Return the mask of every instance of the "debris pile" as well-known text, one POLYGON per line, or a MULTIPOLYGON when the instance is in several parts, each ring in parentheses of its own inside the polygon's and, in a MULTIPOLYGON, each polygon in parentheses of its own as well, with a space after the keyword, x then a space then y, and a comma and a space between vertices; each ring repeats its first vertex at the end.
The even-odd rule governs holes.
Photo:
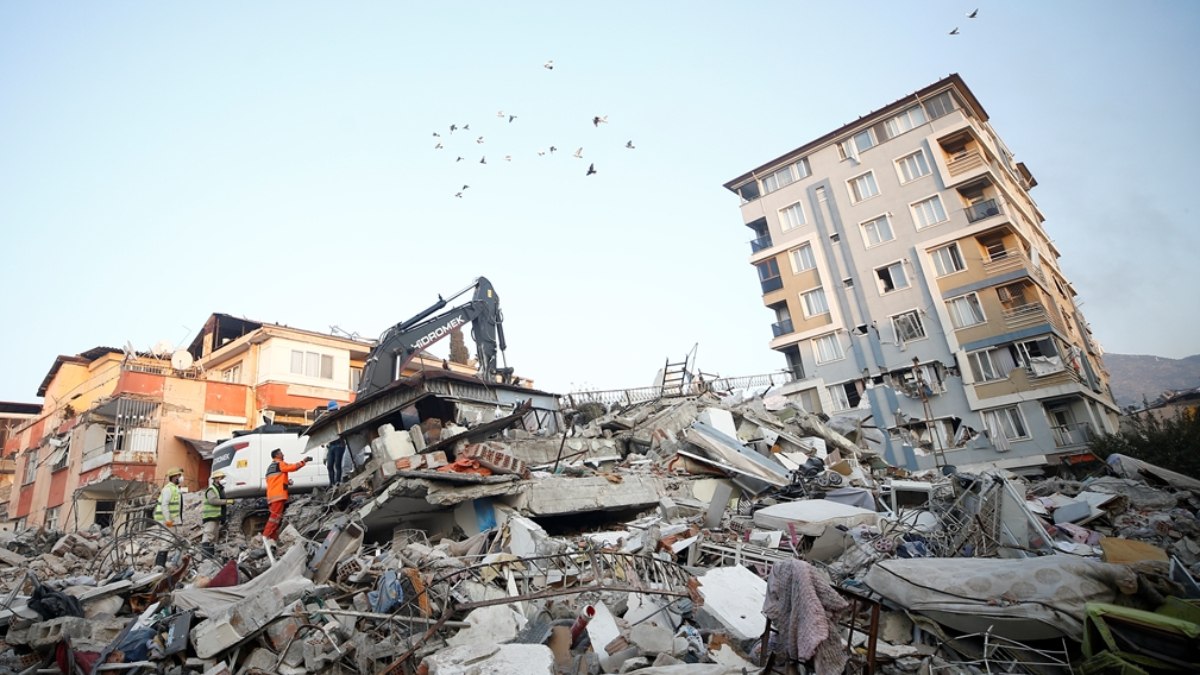
POLYGON ((862 420, 822 418, 778 397, 706 394, 618 407, 579 405, 554 432, 520 429, 528 408, 470 426, 431 416, 405 430, 380 424, 352 477, 341 485, 292 499, 278 542, 258 537, 264 503, 250 499, 234 507, 214 553, 200 547, 200 495, 185 495, 183 526, 172 531, 137 513, 111 528, 65 534, 36 531, 5 535, 0 548, 0 672, 315 673, 694 673, 793 672, 799 663, 816 672, 1033 672, 1193 670, 1199 665, 1200 482, 1116 455, 1103 474, 1080 482, 1051 478, 1032 483, 1000 473, 912 476, 888 466, 870 449, 862 420))

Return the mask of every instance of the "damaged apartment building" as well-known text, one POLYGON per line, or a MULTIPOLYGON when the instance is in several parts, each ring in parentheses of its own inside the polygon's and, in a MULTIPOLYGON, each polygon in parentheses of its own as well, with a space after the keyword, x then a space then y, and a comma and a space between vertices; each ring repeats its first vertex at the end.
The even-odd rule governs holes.
POLYGON ((764 304, 775 313, 770 347, 782 353, 797 381, 789 385, 790 396, 809 410, 834 414, 856 409, 869 427, 885 430, 884 455, 889 463, 914 469, 943 464, 966 466, 985 464, 1015 470, 1091 459, 1086 444, 1095 435, 1116 431, 1118 410, 1111 393, 1100 350, 1078 306, 1075 290, 1058 265, 1059 251, 1045 229, 1043 215, 1029 193, 1037 183, 1024 163, 1018 163, 990 125, 988 114, 959 75, 951 75, 729 181, 724 187, 740 195, 743 221, 753 232, 750 262, 758 271, 764 304))

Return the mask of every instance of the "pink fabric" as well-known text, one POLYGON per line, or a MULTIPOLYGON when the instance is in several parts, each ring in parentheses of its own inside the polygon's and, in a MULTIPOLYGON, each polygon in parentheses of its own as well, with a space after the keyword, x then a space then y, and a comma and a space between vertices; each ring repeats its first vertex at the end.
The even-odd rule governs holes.
POLYGON ((807 562, 800 560, 787 560, 776 563, 771 570, 762 612, 772 623, 775 629, 768 647, 774 652, 793 660, 806 661, 812 659, 817 675, 836 675, 843 672, 848 659, 836 626, 836 618, 849 607, 849 602, 825 581, 816 575, 815 569, 807 562))

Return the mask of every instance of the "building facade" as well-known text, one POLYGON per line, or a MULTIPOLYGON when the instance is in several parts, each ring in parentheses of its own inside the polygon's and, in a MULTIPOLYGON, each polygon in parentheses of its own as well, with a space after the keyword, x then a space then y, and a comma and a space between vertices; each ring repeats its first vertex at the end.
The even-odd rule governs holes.
POLYGON ((1025 165, 1018 162, 990 126, 987 113, 959 76, 952 75, 727 182, 726 187, 740 196, 743 221, 753 232, 750 261, 758 272, 764 305, 773 312, 771 348, 782 353, 795 379, 788 394, 810 410, 836 413, 856 410, 866 425, 883 431, 882 450, 890 463, 912 469, 947 464, 963 467, 985 464, 1026 471, 1083 457, 1092 434, 1115 431, 1118 417, 1098 347, 1076 301, 1076 292, 1058 266, 1059 251, 1044 229, 1043 216, 1029 192, 1037 183, 1025 165))

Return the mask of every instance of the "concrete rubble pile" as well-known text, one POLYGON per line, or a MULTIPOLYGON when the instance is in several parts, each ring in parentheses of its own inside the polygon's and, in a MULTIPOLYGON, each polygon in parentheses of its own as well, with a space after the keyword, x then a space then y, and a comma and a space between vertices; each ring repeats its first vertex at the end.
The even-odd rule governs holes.
POLYGON ((1080 481, 1051 478, 1033 482, 1003 473, 908 476, 872 452, 863 420, 816 416, 779 397, 712 393, 614 408, 589 403, 569 412, 564 434, 517 429, 524 410, 469 427, 431 417, 405 431, 381 424, 353 476, 341 486, 292 499, 278 543, 255 536, 250 515, 260 504, 239 505, 214 557, 199 549, 198 495, 187 495, 183 530, 173 534, 140 518, 107 530, 58 535, 27 531, 0 546, 1 672, 321 673, 694 673, 718 675, 757 672, 1122 672, 1195 671, 1199 664, 1200 482, 1117 455, 1095 477, 1080 481))

